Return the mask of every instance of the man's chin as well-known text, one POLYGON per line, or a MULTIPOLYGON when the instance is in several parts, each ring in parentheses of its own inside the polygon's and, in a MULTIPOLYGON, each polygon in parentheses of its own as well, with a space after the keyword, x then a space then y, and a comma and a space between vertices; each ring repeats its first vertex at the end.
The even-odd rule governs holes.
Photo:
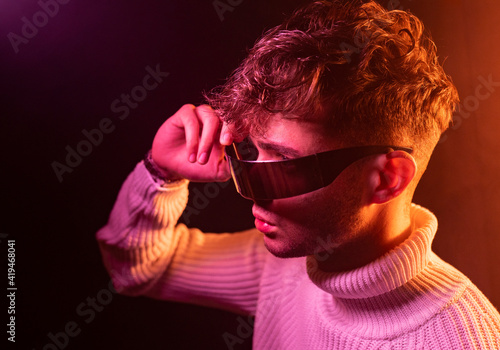
POLYGON ((277 240, 273 240, 265 238, 264 241, 265 246, 270 253, 279 258, 293 258, 302 257, 308 255, 299 247, 295 247, 289 244, 286 244, 282 242, 278 242, 277 240))

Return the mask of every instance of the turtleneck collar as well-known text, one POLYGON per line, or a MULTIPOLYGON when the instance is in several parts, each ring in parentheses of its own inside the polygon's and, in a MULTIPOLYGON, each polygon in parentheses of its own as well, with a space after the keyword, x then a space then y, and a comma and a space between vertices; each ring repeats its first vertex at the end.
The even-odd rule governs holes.
POLYGON ((307 270, 309 277, 313 283, 326 292, 338 298, 349 299, 369 298, 389 292, 405 284, 419 274, 428 264, 431 254, 431 244, 437 230, 437 219, 430 211, 413 203, 410 211, 413 231, 408 238, 401 244, 374 261, 362 267, 344 272, 326 272, 319 270, 314 256, 307 257, 307 270))

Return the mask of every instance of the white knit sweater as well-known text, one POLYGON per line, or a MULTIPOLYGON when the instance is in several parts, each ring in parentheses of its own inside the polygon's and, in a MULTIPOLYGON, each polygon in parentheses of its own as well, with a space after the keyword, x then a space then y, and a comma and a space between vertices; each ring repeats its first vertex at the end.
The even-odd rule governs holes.
MULTIPOLYGON (((341 273, 327 273, 319 270, 313 258, 280 259, 271 255, 264 247, 261 234, 256 229, 234 234, 207 234, 176 223, 186 204, 188 195, 187 180, 165 188, 157 187, 141 162, 123 185, 107 225, 97 233, 104 261, 118 291, 131 295, 145 295, 156 298, 193 303, 221 308, 244 314, 256 316, 253 343, 255 349, 402 349, 500 349, 500 315, 483 294, 462 273, 443 261, 431 251, 431 243, 437 229, 437 219, 429 211, 416 205, 412 206, 412 222, 415 229, 409 238, 399 246, 364 267, 341 273)), ((227 336, 228 348, 250 334, 239 333, 227 336)))

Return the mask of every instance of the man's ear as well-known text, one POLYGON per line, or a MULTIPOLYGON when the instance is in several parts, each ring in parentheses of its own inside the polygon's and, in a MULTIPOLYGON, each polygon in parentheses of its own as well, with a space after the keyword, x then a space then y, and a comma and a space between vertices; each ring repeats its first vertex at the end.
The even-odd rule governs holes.
POLYGON ((370 204, 380 204, 385 203, 399 196, 408 186, 416 174, 417 165, 413 157, 404 151, 394 151, 387 154, 377 156, 374 163, 375 165, 369 174, 370 186, 369 200, 370 204))

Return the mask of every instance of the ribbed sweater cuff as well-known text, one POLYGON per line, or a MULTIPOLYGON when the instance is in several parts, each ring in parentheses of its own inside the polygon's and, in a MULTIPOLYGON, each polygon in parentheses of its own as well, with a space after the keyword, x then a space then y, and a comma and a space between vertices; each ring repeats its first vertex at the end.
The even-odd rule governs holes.
POLYGON ((182 213, 187 202, 188 194, 187 186, 189 182, 185 180, 161 186, 154 181, 141 161, 123 184, 106 226, 97 233, 97 238, 99 242, 121 247, 125 249, 132 247, 144 246, 158 239, 158 235, 162 233, 161 227, 174 226, 182 213))
POLYGON ((155 280, 159 277, 171 258, 178 240, 175 230, 175 226, 187 202, 188 192, 187 187, 188 181, 182 181, 162 187, 155 183, 141 161, 123 184, 110 216, 107 224, 96 234, 105 265, 112 276, 116 288, 127 294, 140 294, 150 287, 155 280))

